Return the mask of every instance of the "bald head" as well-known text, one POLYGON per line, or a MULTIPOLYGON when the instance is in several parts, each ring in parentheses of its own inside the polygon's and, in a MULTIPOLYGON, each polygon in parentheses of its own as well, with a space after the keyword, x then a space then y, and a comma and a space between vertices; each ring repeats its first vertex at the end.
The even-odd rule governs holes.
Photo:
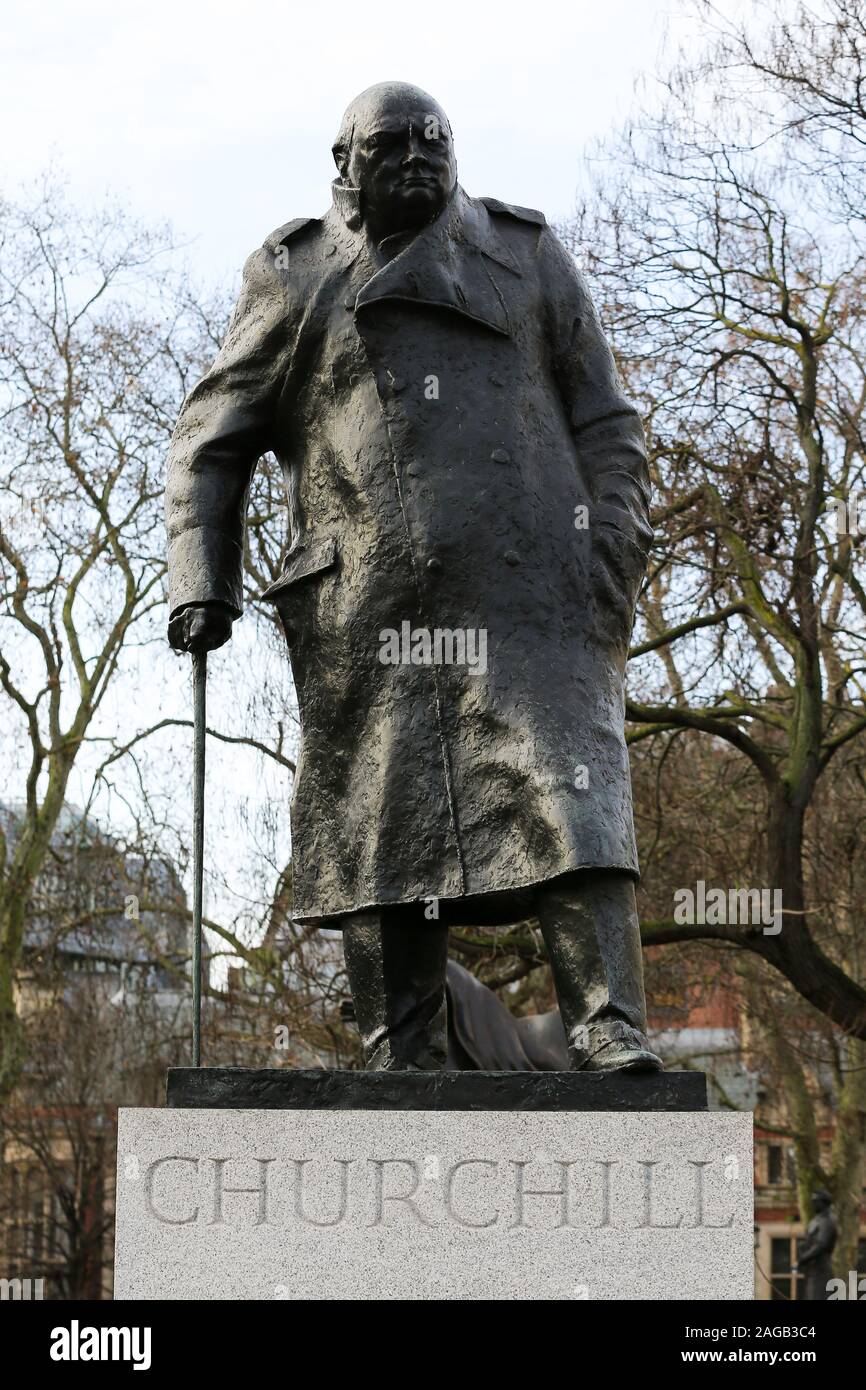
POLYGON ((362 219, 376 238, 422 225, 436 216, 448 200, 457 179, 450 125, 442 108, 427 92, 409 84, 388 81, 368 88, 352 101, 345 113, 332 151, 344 183, 360 190, 362 219))
POLYGON ((434 121, 451 136, 450 125, 439 103, 425 91, 411 84, 391 81, 376 84, 366 89, 353 99, 344 113, 337 138, 332 148, 337 167, 345 177, 347 163, 356 134, 369 131, 380 119, 390 120, 404 116, 408 118, 422 116, 427 124, 434 121))

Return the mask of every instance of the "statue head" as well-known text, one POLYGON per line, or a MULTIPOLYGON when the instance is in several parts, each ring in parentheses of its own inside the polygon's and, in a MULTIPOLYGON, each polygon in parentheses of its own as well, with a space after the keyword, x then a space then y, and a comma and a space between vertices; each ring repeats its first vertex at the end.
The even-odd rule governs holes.
POLYGON ((449 199, 457 180, 451 128, 443 110, 429 94, 409 84, 387 81, 368 88, 352 101, 345 113, 332 151, 344 185, 358 191, 360 216, 376 241, 394 233, 417 229, 437 216, 449 199))
POLYGON ((818 1188, 812 1194, 812 1207, 815 1212, 820 1212, 828 1209, 831 1205, 831 1196, 824 1188, 818 1188))

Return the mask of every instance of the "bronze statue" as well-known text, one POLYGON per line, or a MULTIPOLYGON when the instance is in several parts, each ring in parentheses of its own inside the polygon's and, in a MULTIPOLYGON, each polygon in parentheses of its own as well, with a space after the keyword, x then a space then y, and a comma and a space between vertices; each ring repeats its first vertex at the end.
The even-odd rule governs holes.
POLYGON ((283 572, 263 597, 277 605, 288 642, 303 731, 292 809, 295 916, 342 928, 347 967, 368 1068, 439 1069, 446 1061, 445 977, 448 923, 489 925, 538 917, 551 963, 573 1068, 653 1070, 662 1065, 648 1048, 634 883, 638 872, 624 726, 623 679, 635 604, 651 540, 648 474, 641 423, 625 397, 590 298, 575 264, 538 212, 466 194, 457 182, 451 127, 439 104, 417 87, 385 82, 362 93, 347 109, 333 150, 339 173, 327 215, 288 222, 247 260, 241 294, 224 344, 212 368, 183 405, 172 444, 166 493, 173 646, 197 653, 223 644, 242 610, 242 549, 248 488, 259 456, 272 449, 286 476, 288 546, 283 572))
POLYGON ((837 1236, 837 1227, 832 1210, 830 1194, 824 1189, 818 1189, 812 1193, 813 1214, 798 1253, 797 1270, 805 1277, 805 1300, 810 1301, 828 1301, 829 1287, 832 1277, 832 1256, 837 1236))

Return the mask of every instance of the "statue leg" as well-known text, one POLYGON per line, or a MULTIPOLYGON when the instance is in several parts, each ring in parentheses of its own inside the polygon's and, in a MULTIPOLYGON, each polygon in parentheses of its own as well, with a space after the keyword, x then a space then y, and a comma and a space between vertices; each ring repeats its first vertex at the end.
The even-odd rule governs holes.
POLYGON ((582 871, 538 890, 536 908, 549 958, 568 1043, 572 1069, 603 1070, 659 1070, 663 1062, 651 1052, 645 1035, 646 1017, 639 924, 633 883, 629 875, 607 871, 582 871))
POLYGON ((344 956, 367 1070, 443 1070, 447 1061, 447 1010, 445 989, 448 931, 446 924, 429 921, 404 909, 376 909, 353 914, 342 920, 344 956))

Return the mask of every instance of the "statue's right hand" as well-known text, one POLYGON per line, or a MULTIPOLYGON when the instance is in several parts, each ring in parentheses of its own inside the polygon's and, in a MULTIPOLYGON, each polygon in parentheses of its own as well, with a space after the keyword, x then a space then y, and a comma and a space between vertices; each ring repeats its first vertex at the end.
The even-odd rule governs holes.
POLYGON ((231 636, 234 613, 227 605, 219 602, 190 605, 174 615, 169 622, 168 635, 170 644, 176 651, 204 652, 218 648, 227 642, 231 636))

